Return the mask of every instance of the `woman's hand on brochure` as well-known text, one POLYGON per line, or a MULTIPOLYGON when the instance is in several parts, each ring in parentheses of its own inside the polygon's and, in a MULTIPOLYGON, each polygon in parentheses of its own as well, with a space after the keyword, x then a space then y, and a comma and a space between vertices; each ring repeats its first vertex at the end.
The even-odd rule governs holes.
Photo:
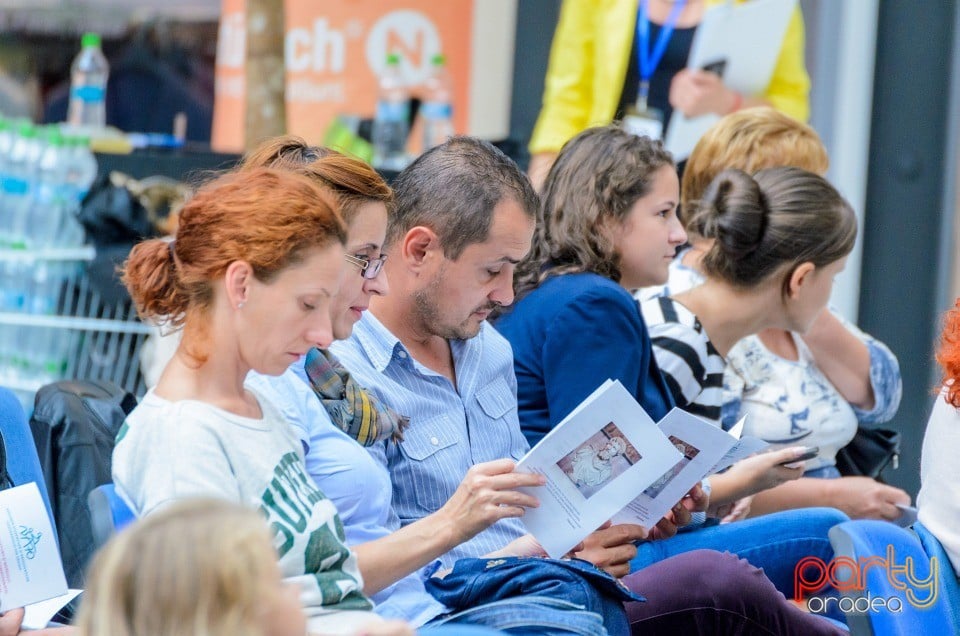
POLYGON ((571 551, 570 556, 588 561, 615 577, 620 578, 629 574, 630 568, 629 562, 637 555, 636 542, 647 538, 648 534, 647 530, 641 526, 634 524, 621 524, 613 525, 608 521, 584 539, 580 546, 571 551))
POLYGON ((801 477, 805 469, 804 462, 795 460, 806 452, 807 448, 797 446, 757 454, 739 461, 723 473, 711 476, 711 480, 713 492, 711 509, 707 513, 715 517, 724 517, 733 509, 724 510, 724 506, 746 497, 801 477))
POLYGON ((456 545, 465 542, 501 519, 523 516, 525 508, 539 507, 539 501, 531 495, 515 490, 521 487, 539 487, 545 483, 545 477, 532 473, 515 472, 515 461, 508 459, 503 459, 473 465, 451 498, 436 514, 446 518, 456 534, 456 545))

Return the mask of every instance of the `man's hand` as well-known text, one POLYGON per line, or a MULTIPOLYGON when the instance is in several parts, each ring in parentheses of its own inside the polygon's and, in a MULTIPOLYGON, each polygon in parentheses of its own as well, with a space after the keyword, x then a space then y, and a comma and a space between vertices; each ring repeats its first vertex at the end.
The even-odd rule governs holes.
POLYGON ((539 474, 514 472, 515 462, 509 458, 479 464, 472 466, 450 500, 438 511, 438 515, 445 517, 454 530, 456 545, 465 542, 503 518, 523 516, 525 508, 534 508, 540 506, 536 497, 514 490, 520 487, 537 487, 545 484, 545 478, 539 474))
POLYGON ((647 538, 648 532, 641 526, 633 524, 624 524, 612 525, 608 522, 586 537, 579 548, 572 551, 572 556, 588 561, 617 578, 621 578, 629 573, 629 561, 637 555, 637 549, 634 542, 647 538))

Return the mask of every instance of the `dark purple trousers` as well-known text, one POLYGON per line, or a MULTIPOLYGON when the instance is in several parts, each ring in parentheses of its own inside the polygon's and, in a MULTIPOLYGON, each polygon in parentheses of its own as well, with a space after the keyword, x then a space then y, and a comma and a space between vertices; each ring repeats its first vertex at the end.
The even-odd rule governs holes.
POLYGON ((688 636, 695 634, 709 634, 836 635, 849 633, 827 619, 805 612, 786 600, 761 570, 734 555, 710 550, 693 550, 653 564, 622 579, 631 590, 647 598, 647 603, 626 603, 627 616, 633 634, 681 634, 688 636))

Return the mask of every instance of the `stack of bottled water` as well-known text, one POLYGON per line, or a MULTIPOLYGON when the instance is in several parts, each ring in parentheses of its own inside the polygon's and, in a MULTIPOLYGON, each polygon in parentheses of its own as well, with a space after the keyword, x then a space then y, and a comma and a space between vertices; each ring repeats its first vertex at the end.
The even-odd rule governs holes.
MULTIPOLYGON (((57 313, 67 283, 76 280, 80 273, 80 261, 64 254, 85 244, 84 231, 78 219, 80 204, 96 176, 97 164, 87 139, 64 135, 57 126, 39 127, 25 121, 0 120, 0 249, 7 255, 0 259, 0 312, 38 316, 51 316, 57 313)), ((74 335, 70 330, 29 324, 26 319, 22 325, 0 324, 0 381, 12 379, 40 384, 62 377, 74 335)))

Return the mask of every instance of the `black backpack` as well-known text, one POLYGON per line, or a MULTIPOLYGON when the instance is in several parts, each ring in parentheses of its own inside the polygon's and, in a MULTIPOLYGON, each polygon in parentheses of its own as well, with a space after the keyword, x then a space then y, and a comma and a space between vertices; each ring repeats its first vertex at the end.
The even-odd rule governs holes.
POLYGON ((92 532, 87 502, 88 493, 99 485, 111 482, 111 458, 116 436, 126 417, 137 404, 135 396, 113 383, 100 380, 67 380, 46 385, 38 391, 30 424, 44 476, 60 543, 61 555, 68 584, 74 588, 83 587, 85 568, 96 547, 92 532))

